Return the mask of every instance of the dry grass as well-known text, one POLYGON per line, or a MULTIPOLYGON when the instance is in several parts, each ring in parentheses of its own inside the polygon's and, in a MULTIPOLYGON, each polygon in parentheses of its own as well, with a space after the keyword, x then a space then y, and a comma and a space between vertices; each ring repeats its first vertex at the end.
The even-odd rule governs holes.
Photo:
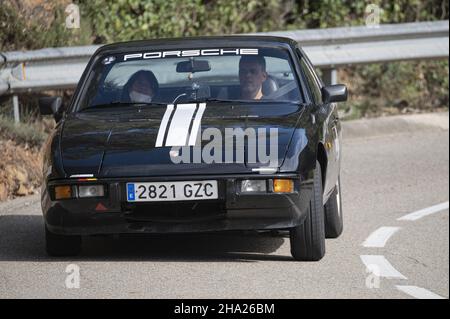
POLYGON ((13 120, 4 116, 0 116, 0 201, 20 196, 30 195, 35 193, 41 185, 42 155, 41 148, 47 136, 47 132, 54 124, 50 121, 31 121, 27 123, 21 123, 15 124, 13 120))
POLYGON ((11 140, 4 140, 0 139, 0 201, 16 197, 34 194, 38 189, 41 184, 42 155, 39 148, 32 148, 18 144, 11 140))

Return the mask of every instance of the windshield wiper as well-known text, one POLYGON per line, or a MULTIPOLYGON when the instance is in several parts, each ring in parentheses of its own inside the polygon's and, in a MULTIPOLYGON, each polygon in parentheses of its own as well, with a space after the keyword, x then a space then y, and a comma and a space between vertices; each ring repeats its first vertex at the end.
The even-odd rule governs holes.
POLYGON ((201 98, 199 99, 191 101, 193 102, 202 103, 206 102, 223 103, 245 103, 249 101, 242 100, 228 99, 210 98, 201 98))
POLYGON ((301 102, 300 101, 280 100, 271 100, 261 99, 257 100, 249 99, 251 100, 232 99, 228 99, 208 98, 204 98, 202 99, 192 100, 184 103, 203 103, 207 102, 220 103, 228 103, 245 104, 266 103, 268 104, 279 103, 301 104, 301 102))
POLYGON ((92 105, 81 110, 81 111, 92 110, 103 108, 126 106, 150 106, 154 105, 159 106, 165 106, 168 104, 157 102, 147 102, 149 103, 143 102, 124 102, 114 101, 114 102, 102 104, 92 105))

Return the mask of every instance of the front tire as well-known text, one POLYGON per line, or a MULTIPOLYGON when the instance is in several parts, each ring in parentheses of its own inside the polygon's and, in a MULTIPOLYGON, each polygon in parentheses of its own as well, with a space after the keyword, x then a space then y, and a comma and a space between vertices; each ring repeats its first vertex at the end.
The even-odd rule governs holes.
POLYGON ((326 238, 338 238, 342 234, 343 230, 343 221, 342 206, 340 184, 340 177, 338 177, 338 181, 332 194, 325 205, 324 210, 325 208, 325 232, 326 238))
POLYGON ((324 215, 323 196, 322 177, 320 164, 316 160, 316 167, 314 173, 314 178, 313 193, 310 202, 306 218, 303 224, 290 229, 290 237, 291 253, 295 260, 302 261, 318 261, 325 255, 325 228, 324 215))
POLYGON ((74 256, 78 255, 81 251, 81 236, 73 235, 69 236, 56 234, 49 231, 46 225, 45 227, 46 247, 47 254, 50 256, 60 257, 67 256, 74 256))

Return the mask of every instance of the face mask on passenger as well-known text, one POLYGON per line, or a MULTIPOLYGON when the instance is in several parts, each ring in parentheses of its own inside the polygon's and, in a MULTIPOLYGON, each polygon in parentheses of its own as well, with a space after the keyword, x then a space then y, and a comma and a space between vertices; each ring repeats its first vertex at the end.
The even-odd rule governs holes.
POLYGON ((152 100, 152 96, 145 94, 140 93, 135 91, 131 91, 129 95, 132 102, 145 103, 150 103, 152 100))

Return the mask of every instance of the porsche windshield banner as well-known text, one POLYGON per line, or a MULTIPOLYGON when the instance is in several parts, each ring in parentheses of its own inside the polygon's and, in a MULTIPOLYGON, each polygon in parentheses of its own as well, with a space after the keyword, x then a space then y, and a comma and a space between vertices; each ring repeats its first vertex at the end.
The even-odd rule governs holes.
POLYGON ((125 54, 123 57, 123 61, 147 59, 172 58, 175 57, 185 57, 208 56, 216 56, 233 55, 237 56, 244 55, 259 55, 258 49, 246 48, 210 48, 208 49, 195 49, 183 50, 161 51, 154 51, 137 53, 125 54))

